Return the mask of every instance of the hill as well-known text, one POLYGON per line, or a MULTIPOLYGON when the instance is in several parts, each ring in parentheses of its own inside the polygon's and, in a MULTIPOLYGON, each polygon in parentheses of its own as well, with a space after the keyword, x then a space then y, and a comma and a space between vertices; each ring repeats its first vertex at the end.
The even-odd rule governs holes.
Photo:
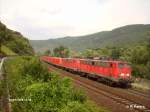
POLYGON ((147 32, 149 32, 150 30, 150 24, 145 25, 143 24, 137 24, 133 25, 129 25, 121 27, 114 29, 111 31, 104 31, 88 35, 83 36, 71 37, 67 37, 55 39, 41 40, 30 40, 31 45, 32 45, 36 52, 40 52, 44 51, 48 49, 52 49, 61 45, 63 45, 69 47, 69 48, 77 51, 81 51, 88 48, 98 48, 108 46, 116 46, 129 45, 133 45, 139 42, 142 42, 146 40, 147 36, 147 32))
POLYGON ((19 32, 8 29, 4 24, 0 22, 0 55, 32 55, 34 53, 33 49, 30 44, 28 40, 29 39, 27 39, 20 33, 19 32))

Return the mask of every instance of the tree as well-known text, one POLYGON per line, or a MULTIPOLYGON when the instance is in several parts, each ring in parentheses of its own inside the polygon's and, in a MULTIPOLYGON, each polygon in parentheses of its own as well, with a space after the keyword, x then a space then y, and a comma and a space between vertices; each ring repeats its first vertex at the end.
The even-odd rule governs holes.
POLYGON ((119 59, 120 55, 121 56, 119 48, 114 47, 112 50, 111 57, 114 59, 119 59))
MULTIPOLYGON (((147 44, 147 48, 149 55, 149 56, 150 57, 150 31, 148 34, 149 37, 148 38, 147 44)), ((149 59, 150 62, 150 58, 149 59)))
POLYGON ((0 54, 2 52, 1 48, 2 46, 3 41, 4 42, 6 34, 6 26, 1 24, 1 21, 0 24, 0 54))
POLYGON ((146 78, 150 79, 150 75, 149 77, 150 71, 150 62, 149 58, 150 56, 147 49, 149 48, 146 46, 146 44, 142 46, 137 46, 133 49, 131 57, 131 61, 133 70, 133 75, 139 77, 146 78))
POLYGON ((45 55, 49 55, 47 56, 51 55, 51 51, 49 49, 45 51, 44 54, 45 55))
POLYGON ((57 47, 53 50, 54 56, 61 57, 69 57, 70 53, 70 52, 68 48, 63 46, 58 46, 60 47, 57 47))

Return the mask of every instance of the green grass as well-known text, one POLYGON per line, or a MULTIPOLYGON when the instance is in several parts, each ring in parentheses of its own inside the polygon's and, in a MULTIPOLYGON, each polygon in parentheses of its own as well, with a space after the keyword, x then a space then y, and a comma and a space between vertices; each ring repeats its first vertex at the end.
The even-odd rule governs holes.
POLYGON ((16 53, 15 53, 7 47, 3 45, 1 47, 1 51, 6 55, 16 55, 16 53))
POLYGON ((141 89, 142 90, 146 90, 150 91, 150 80, 146 79, 142 79, 138 81, 136 81, 132 84, 133 88, 141 89))

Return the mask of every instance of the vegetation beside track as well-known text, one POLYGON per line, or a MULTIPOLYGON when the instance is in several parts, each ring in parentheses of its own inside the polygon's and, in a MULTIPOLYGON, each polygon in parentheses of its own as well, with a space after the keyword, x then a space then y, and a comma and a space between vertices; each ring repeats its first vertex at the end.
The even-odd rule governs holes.
MULTIPOLYGON (((56 73, 50 72, 48 70, 40 61, 38 58, 34 57, 18 57, 11 60, 10 60, 5 63, 5 67, 7 72, 10 96, 11 105, 12 109, 12 112, 107 112, 107 110, 98 107, 93 103, 87 100, 87 98, 82 90, 74 88, 73 84, 72 86, 72 81, 68 78, 60 78, 56 73)), ((2 93, 2 89, 1 87, 1 91, 2 93)))
POLYGON ((142 90, 143 91, 149 91, 150 93, 150 80, 142 79, 138 79, 140 80, 135 80, 135 81, 132 85, 133 88, 142 90))

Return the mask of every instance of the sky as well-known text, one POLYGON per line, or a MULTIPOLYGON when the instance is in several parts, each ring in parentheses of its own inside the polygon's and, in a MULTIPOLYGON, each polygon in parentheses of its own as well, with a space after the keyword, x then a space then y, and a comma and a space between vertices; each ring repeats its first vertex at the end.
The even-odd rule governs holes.
POLYGON ((126 25, 133 24, 150 24, 150 0, 0 0, 0 21, 5 24, 6 24, 8 28, 21 32, 24 36, 32 40, 39 40, 69 36, 77 36, 91 34, 97 32, 109 30, 126 25))

